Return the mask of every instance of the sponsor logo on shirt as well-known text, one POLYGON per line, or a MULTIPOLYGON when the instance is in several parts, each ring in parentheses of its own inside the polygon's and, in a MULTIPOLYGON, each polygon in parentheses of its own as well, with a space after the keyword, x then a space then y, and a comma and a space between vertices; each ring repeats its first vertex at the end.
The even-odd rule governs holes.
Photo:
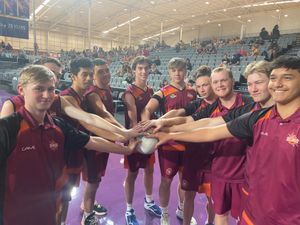
POLYGON ((176 94, 171 94, 170 97, 172 99, 176 98, 177 97, 176 94))
POLYGON ((49 143, 49 146, 52 151, 54 151, 58 150, 58 145, 59 147, 58 143, 57 143, 53 140, 52 139, 49 143))
POLYGON ((268 132, 261 132, 261 135, 264 136, 268 136, 268 132))
POLYGON ((36 149, 35 145, 31 145, 33 146, 26 146, 21 148, 21 150, 22 152, 31 151, 36 149))
POLYGON ((189 98, 194 98, 194 96, 192 94, 188 93, 187 96, 189 98))
POLYGON ((286 139, 287 142, 294 147, 298 147, 299 141, 298 137, 293 133, 290 134, 289 133, 286 139))

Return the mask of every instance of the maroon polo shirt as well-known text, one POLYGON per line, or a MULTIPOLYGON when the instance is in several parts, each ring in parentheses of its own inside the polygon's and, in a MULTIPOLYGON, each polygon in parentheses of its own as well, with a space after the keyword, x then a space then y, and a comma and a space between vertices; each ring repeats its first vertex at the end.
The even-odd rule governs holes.
POLYGON ((27 224, 34 225, 40 225, 41 223, 45 225, 55 225, 56 206, 57 194, 61 191, 58 188, 58 182, 63 174, 63 170, 66 164, 65 157, 67 151, 74 151, 86 145, 89 140, 89 136, 76 130, 60 118, 53 118, 47 114, 42 125, 39 124, 26 109, 22 107, 19 111, 6 118, 0 120, 0 165, 1 169, 0 178, 0 215, 4 215, 0 219, 0 224, 11 225, 27 224))
POLYGON ((251 151, 251 158, 248 162, 251 169, 248 174, 249 178, 249 193, 245 208, 244 219, 248 218, 253 224, 258 225, 293 224, 300 224, 300 149, 299 145, 300 131, 300 107, 293 115, 283 120, 278 113, 275 106, 268 109, 259 110, 242 116, 234 120, 227 124, 230 133, 236 137, 243 139, 248 139, 252 144, 248 151, 251 151))
MULTIPOLYGON (((247 143, 236 138, 230 138, 224 140, 218 141, 213 143, 213 149, 212 149, 214 157, 212 164, 212 178, 214 179, 221 180, 227 182, 236 183, 234 182, 240 183, 244 181, 245 162, 246 158, 245 151, 246 151, 247 143)), ((242 106, 251 102, 250 98, 243 96, 238 92, 234 103, 230 109, 224 107, 219 99, 214 103, 203 110, 193 115, 192 116, 194 120, 198 120, 204 118, 211 118, 225 115, 231 110, 238 107, 242 106)))
MULTIPOLYGON (((85 94, 84 96, 86 97, 90 94, 94 93, 98 95, 101 99, 104 105, 108 112, 114 115, 115 110, 113 102, 112 91, 110 87, 108 88, 110 89, 103 89, 96 86, 91 86, 85 94)), ((90 103, 88 103, 88 108, 89 112, 93 112, 90 106, 90 103)))

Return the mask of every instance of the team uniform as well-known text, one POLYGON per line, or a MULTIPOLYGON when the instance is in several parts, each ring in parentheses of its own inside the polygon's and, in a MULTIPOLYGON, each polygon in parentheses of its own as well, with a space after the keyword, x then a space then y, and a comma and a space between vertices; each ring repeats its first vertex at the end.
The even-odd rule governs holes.
POLYGON ((300 131, 300 108, 293 115, 283 120, 278 113, 276 107, 273 107, 256 111, 242 116, 234 120, 227 124, 228 129, 232 135, 239 138, 248 140, 251 146, 247 151, 251 151, 251 160, 247 161, 250 170, 248 170, 249 194, 243 214, 241 224, 270 225, 300 224, 300 169, 299 165, 300 161, 300 150, 299 145, 300 131))
MULTIPOLYGON (((153 94, 153 89, 149 87, 148 86, 146 91, 145 91, 134 84, 130 84, 132 85, 129 85, 124 93, 123 97, 123 99, 126 94, 128 94, 132 95, 135 100, 135 102, 137 113, 137 122, 141 122, 141 114, 153 94)), ((155 162, 155 157, 154 153, 147 155, 139 153, 134 153, 132 154, 124 157, 124 167, 128 169, 132 172, 136 171, 140 168, 146 168, 147 164, 152 164, 152 166, 155 162)), ((130 125, 130 119, 128 114, 128 110, 126 108, 126 103, 125 105, 125 126, 127 129, 131 128, 130 125)))
MULTIPOLYGON (((108 163, 109 153, 93 151, 86 151, 84 154, 86 159, 83 164, 83 170, 82 177, 83 175, 83 180, 87 181, 91 183, 100 182, 102 177, 105 175, 106 168, 108 163)), ((112 93, 111 89, 102 89, 96 86, 91 86, 85 94, 85 99, 89 95, 93 93, 97 94, 101 99, 105 107, 108 111, 110 114, 114 115, 115 108, 114 110, 113 100, 112 93)), ((87 107, 88 112, 93 113, 94 113, 89 102, 87 101, 87 107)))
MULTIPOLYGON (((161 174, 163 177, 167 177, 171 179, 175 176, 179 169, 182 169, 184 157, 185 144, 172 141, 158 147, 158 152, 161 174)), ((187 104, 196 99, 197 94, 195 90, 191 88, 185 88, 181 90, 171 85, 167 85, 161 89, 163 96, 162 98, 156 95, 152 96, 159 101, 162 112, 165 113, 173 109, 177 109, 184 108, 187 104)))
MULTIPOLYGON (((183 168, 181 188, 187 191, 195 191, 200 193, 204 193, 210 197, 211 195, 211 187, 210 189, 211 181, 211 165, 213 157, 212 156, 212 143, 189 143, 185 143, 186 148, 184 160, 183 164, 183 168), (201 150, 198 149, 201 148, 201 150)), ((189 103, 185 108, 185 115, 189 116, 200 111, 205 108, 209 105, 204 99, 199 98, 189 103)))
POLYGON ((53 118, 47 113, 43 125, 39 124, 25 108, 21 107, 17 112, 10 116, 0 120, 0 164, 1 168, 0 179, 0 224, 11 225, 27 224, 34 225, 39 225, 42 223, 46 225, 55 225, 56 221, 57 201, 61 192, 61 188, 67 180, 64 179, 65 173, 63 172, 66 167, 66 155, 70 152, 76 152, 89 141, 89 136, 76 130, 60 118, 53 118))
MULTIPOLYGON (((215 213, 216 213, 221 215, 231 210, 231 215, 236 218, 241 215, 242 201, 242 186, 244 182, 244 174, 246 155, 246 151, 247 143, 236 138, 231 138, 219 141, 213 143, 213 156, 212 167, 211 187, 213 204, 215 213)), ((192 116, 195 121, 204 118, 211 118, 226 115, 231 110, 250 103, 251 99, 247 97, 245 97, 238 93, 234 103, 230 109, 227 108, 222 105, 220 100, 218 100, 214 103, 198 113, 196 113, 192 116)))

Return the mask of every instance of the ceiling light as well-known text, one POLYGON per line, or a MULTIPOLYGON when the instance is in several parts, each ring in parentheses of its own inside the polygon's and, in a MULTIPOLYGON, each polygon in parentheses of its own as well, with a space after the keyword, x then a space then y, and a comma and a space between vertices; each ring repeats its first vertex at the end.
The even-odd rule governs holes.
POLYGON ((173 28, 169 30, 165 31, 161 33, 158 33, 152 36, 141 39, 144 40, 144 41, 152 38, 160 36, 162 34, 164 34, 172 32, 179 29, 181 27, 175 27, 177 28, 173 28))
POLYGON ((193 19, 195 16, 196 15, 192 15, 193 19))
POLYGON ((207 20, 207 23, 210 23, 210 20, 207 20))
MULTIPOLYGON (((35 9, 35 15, 37 15, 48 3, 52 0, 45 0, 44 2, 35 9)), ((30 18, 31 21, 33 18, 33 13, 31 13, 30 18)))
POLYGON ((221 27, 221 24, 218 24, 219 27, 221 27))
POLYGON ((280 12, 280 10, 278 9, 276 9, 276 12, 280 12))
POLYGON ((223 9, 224 12, 228 11, 226 10, 228 9, 223 9))
POLYGON ((125 8, 124 7, 124 11, 127 11, 129 9, 125 8))
POLYGON ((285 14, 284 17, 288 17, 288 14, 285 14))
POLYGON ((153 6, 155 3, 155 1, 150 1, 150 2, 153 6))
POLYGON ((207 0, 207 2, 204 3, 208 5, 210 4, 207 0))
POLYGON ((178 10, 174 9, 172 10, 175 12, 178 10))
POLYGON ((114 30, 127 24, 130 22, 132 22, 141 18, 138 16, 134 18, 118 25, 108 30, 102 32, 105 33, 103 34, 109 33, 109 32, 114 30))
POLYGON ((241 18, 240 14, 239 16, 236 17, 241 18))
POLYGON ((249 22, 249 23, 253 21, 250 19, 248 19, 247 22, 249 22))
POLYGON ((102 4, 102 2, 101 1, 97 1, 97 3, 102 4))

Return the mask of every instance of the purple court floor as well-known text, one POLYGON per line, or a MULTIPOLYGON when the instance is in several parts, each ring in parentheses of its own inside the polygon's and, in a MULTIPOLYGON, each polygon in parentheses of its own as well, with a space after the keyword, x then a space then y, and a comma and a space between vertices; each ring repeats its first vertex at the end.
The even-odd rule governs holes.
MULTIPOLYGON (((107 216, 99 217, 100 225, 125 225, 125 220, 124 215, 126 208, 124 193, 124 180, 126 175, 126 171, 123 167, 122 161, 123 157, 120 155, 112 155, 111 153, 109 160, 106 175, 103 179, 98 190, 96 200, 106 207, 108 210, 107 216)), ((159 219, 148 214, 143 207, 144 196, 145 196, 143 184, 143 171, 141 170, 136 182, 135 193, 133 205, 140 225, 156 225, 160 224, 159 219)), ((76 189, 73 194, 73 199, 70 204, 67 220, 67 225, 79 225, 81 220, 80 204, 82 199, 84 187, 84 183, 81 182, 80 187, 76 189)), ((169 207, 170 221, 172 225, 183 224, 176 217, 175 211, 178 205, 177 194, 178 177, 176 176, 173 182, 169 207)), ((195 201, 195 209, 194 216, 197 221, 198 225, 204 225, 206 220, 206 215, 205 211, 206 199, 204 195, 197 194, 195 201)), ((158 204, 158 189, 160 181, 160 175, 158 163, 156 163, 155 166, 154 178, 153 197, 158 204)), ((0 109, 4 101, 12 95, 6 91, 0 85, 0 109)), ((118 113, 117 118, 122 122, 123 120, 123 115, 118 113)), ((229 224, 231 225, 237 224, 232 219, 229 224)))

